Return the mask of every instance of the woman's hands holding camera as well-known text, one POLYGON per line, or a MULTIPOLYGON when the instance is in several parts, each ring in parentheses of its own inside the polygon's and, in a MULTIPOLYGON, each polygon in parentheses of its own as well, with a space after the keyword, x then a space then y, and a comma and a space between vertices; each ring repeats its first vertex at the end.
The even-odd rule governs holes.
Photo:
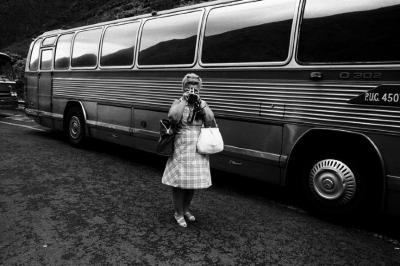
POLYGON ((190 92, 189 91, 185 91, 187 92, 184 92, 182 98, 184 99, 182 100, 188 101, 190 92))
POLYGON ((200 105, 201 101, 199 94, 194 93, 187 91, 183 93, 183 99, 188 102, 188 103, 192 105, 196 104, 200 105))

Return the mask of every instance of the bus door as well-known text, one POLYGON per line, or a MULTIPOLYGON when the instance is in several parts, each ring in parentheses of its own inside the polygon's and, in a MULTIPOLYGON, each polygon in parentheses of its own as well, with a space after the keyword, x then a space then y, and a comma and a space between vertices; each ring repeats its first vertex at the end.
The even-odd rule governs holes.
POLYGON ((37 94, 38 84, 38 72, 39 58, 41 39, 37 39, 35 43, 31 45, 30 49, 31 53, 29 59, 29 63, 27 67, 27 71, 25 72, 26 92, 26 106, 31 109, 37 110, 38 108, 38 102, 37 104, 38 98, 37 94))
POLYGON ((38 100, 37 94, 38 80, 37 72, 28 72, 25 74, 26 82, 26 95, 27 105, 29 108, 37 110, 38 108, 37 100, 38 100))
POLYGON ((53 52, 53 48, 49 49, 42 49, 40 55, 40 64, 38 76, 38 109, 41 111, 52 112, 52 79, 53 71, 52 73, 53 52))

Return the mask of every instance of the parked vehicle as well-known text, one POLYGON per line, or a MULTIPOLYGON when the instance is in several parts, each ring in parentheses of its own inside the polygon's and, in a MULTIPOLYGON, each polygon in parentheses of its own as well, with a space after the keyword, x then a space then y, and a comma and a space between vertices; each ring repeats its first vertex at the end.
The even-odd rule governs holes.
POLYGON ((391 213, 400 213, 400 39, 397 31, 400 26, 400 0, 349 1, 345 0, 292 0, 238 1, 226 0, 207 3, 71 29, 47 32, 37 37, 31 45, 26 68, 28 106, 26 113, 36 118, 40 124, 67 132, 71 144, 80 144, 88 136, 126 145, 155 153, 160 119, 165 117, 172 100, 178 98, 181 78, 188 72, 195 72, 203 78, 204 86, 201 94, 214 111, 226 145, 224 152, 211 157, 212 167, 281 185, 290 185, 303 193, 312 208, 323 213, 343 215, 359 210, 377 207, 391 213))
POLYGON ((0 109, 7 109, 14 108, 18 107, 18 102, 16 90, 16 83, 14 80, 14 75, 11 63, 11 57, 6 54, 0 52, 0 109))

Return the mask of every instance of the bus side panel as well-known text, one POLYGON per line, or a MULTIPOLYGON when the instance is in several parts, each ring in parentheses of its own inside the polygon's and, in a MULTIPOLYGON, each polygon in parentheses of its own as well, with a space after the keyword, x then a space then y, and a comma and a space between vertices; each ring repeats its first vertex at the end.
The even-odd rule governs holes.
POLYGON ((396 156, 400 149, 400 136, 390 135, 373 134, 369 133, 371 134, 367 134, 371 139, 377 147, 381 155, 384 162, 385 171, 387 175, 400 176, 400 157, 396 156))
POLYGON ((388 189, 386 191, 386 204, 385 209, 389 214, 396 215, 400 215, 400 178, 398 177, 392 177, 387 179, 387 185, 388 189))
POLYGON ((292 153, 294 147, 297 142, 306 131, 310 129, 310 127, 309 126, 305 126, 294 124, 285 124, 283 128, 282 152, 282 163, 284 167, 284 171, 282 175, 281 182, 279 182, 283 185, 287 184, 287 180, 288 176, 287 175, 288 169, 287 167, 290 159, 291 151, 292 153))
POLYGON ((158 111, 154 111, 135 108, 134 111, 134 128, 137 130, 145 130, 155 132, 159 132, 160 129, 160 125, 159 121, 162 119, 167 118, 167 114, 166 112, 158 111))
POLYGON ((56 118, 54 122, 54 129, 59 130, 63 130, 63 114, 68 101, 69 100, 53 97, 52 96, 52 100, 53 114, 58 117, 56 118))
POLYGON ((156 152, 156 147, 159 136, 160 125, 159 121, 164 118, 167 118, 167 112, 138 109, 134 109, 134 117, 133 132, 135 137, 137 138, 136 143, 136 147, 139 149, 151 152, 156 152))
POLYGON ((211 162, 213 167, 222 170, 271 182, 276 184, 280 183, 280 172, 279 163, 281 147, 282 130, 282 126, 273 124, 256 123, 252 122, 226 119, 217 117, 218 126, 223 137, 225 148, 224 152, 213 157, 211 162))
POLYGON ((48 112, 52 112, 52 76, 51 72, 42 72, 39 74, 38 91, 38 100, 39 110, 48 112))
POLYGON ((31 109, 38 109, 38 81, 37 74, 35 73, 26 72, 26 88, 27 96, 26 94, 27 107, 31 109))
MULTIPOLYGON (((92 136, 92 127, 90 127, 91 120, 92 121, 96 121, 98 120, 97 113, 98 113, 97 109, 98 105, 97 102, 89 101, 82 101, 83 109, 85 110, 83 110, 86 116, 86 120, 88 132, 85 133, 89 136, 92 136)), ((65 116, 64 119, 66 119, 65 116)))
POLYGON ((388 213, 398 215, 400 214, 400 157, 396 156, 400 148, 400 137, 393 135, 369 134, 368 135, 377 147, 382 157, 384 165, 384 170, 386 175, 385 180, 386 194, 385 192, 386 205, 385 207, 388 213))
POLYGON ((126 146, 132 147, 136 148, 136 143, 134 137, 133 139, 131 135, 123 134, 114 130, 106 128, 94 126, 93 126, 91 127, 90 128, 90 136, 94 138, 113 143, 126 146))
POLYGON ((64 98, 54 97, 52 98, 53 108, 53 113, 59 115, 63 115, 65 108, 67 104, 68 100, 64 98))
POLYGON ((238 174, 247 177, 249 177, 269 182, 270 183, 279 184, 280 180, 281 170, 278 165, 273 163, 269 160, 262 159, 258 158, 252 158, 236 153, 224 151, 224 152, 211 156, 210 161, 213 168, 231 173, 238 174))
POLYGON ((294 146, 299 139, 306 131, 310 129, 310 127, 309 126, 305 126, 293 124, 285 124, 283 128, 283 139, 282 152, 282 156, 289 158, 291 152, 294 146))
POLYGON ((115 106, 108 104, 97 103, 97 123, 89 121, 89 125, 101 125, 105 128, 110 130, 106 130, 108 133, 107 139, 118 139, 125 138, 125 135, 130 135, 132 122, 132 107, 122 106, 115 106))

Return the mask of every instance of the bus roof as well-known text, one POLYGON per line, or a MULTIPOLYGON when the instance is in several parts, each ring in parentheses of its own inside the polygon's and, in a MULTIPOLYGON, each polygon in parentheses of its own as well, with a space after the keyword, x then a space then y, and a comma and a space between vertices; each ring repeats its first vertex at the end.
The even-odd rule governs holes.
MULTIPOLYGON (((99 26, 107 25, 111 23, 129 21, 133 19, 141 19, 150 17, 154 16, 153 13, 149 13, 141 15, 114 20, 93 24, 67 29, 61 29, 53 30, 45 32, 37 37, 43 37, 51 35, 55 35, 68 32, 99 26)), ((164 10, 159 12, 157 10, 157 16, 172 13, 204 7, 220 4, 235 2, 242 2, 255 1, 253 0, 219 0, 215 1, 208 2, 176 8, 164 10)))

